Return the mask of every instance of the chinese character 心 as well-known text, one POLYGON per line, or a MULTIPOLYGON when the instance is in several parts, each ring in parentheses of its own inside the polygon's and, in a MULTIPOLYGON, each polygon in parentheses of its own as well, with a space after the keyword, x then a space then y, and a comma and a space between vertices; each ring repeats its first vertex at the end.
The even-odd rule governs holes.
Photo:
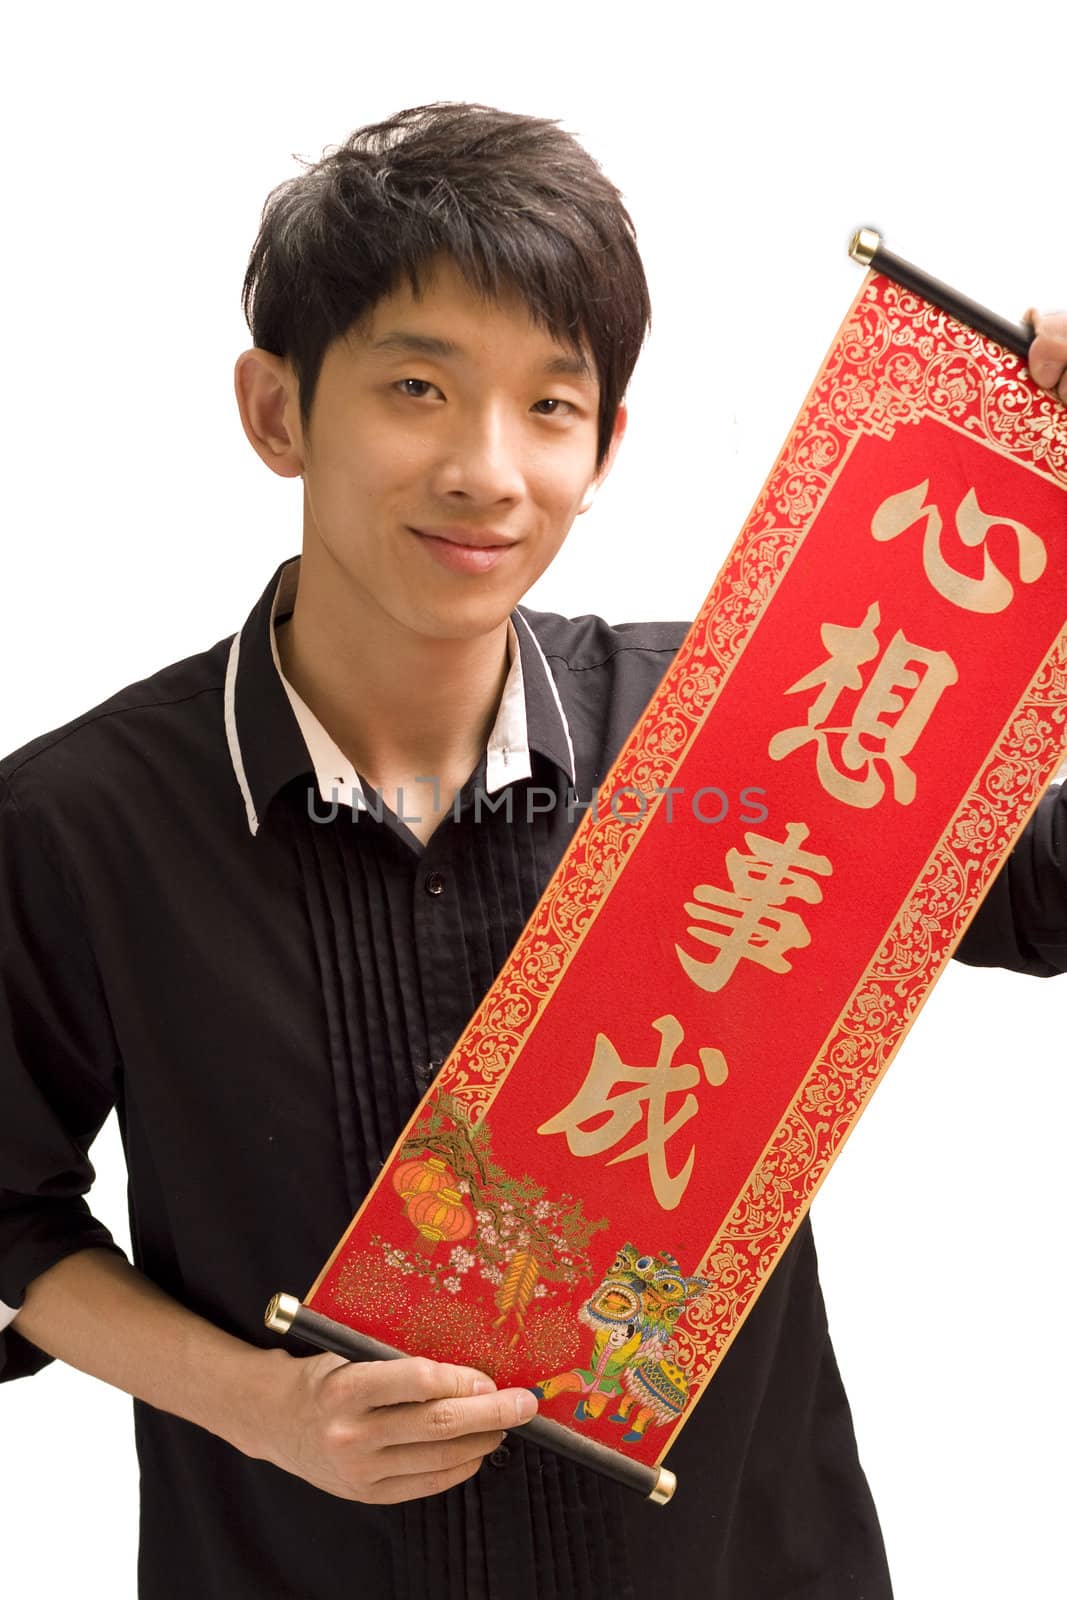
MULTIPOLYGON (((888 542, 912 527, 921 517, 926 520, 923 548, 923 567, 935 590, 959 608, 990 615, 1005 610, 1015 593, 1011 582, 994 563, 987 547, 983 549, 983 576, 976 579, 958 571, 946 561, 941 549, 942 519, 938 506, 924 504, 930 481, 925 479, 921 484, 887 497, 875 512, 871 525, 871 533, 878 542, 888 542)), ((1028 527, 1010 518, 983 513, 972 486, 955 511, 956 530, 962 545, 972 548, 983 546, 990 530, 999 525, 1013 530, 1017 542, 1019 579, 1025 584, 1033 583, 1044 573, 1047 557, 1043 540, 1028 527)))

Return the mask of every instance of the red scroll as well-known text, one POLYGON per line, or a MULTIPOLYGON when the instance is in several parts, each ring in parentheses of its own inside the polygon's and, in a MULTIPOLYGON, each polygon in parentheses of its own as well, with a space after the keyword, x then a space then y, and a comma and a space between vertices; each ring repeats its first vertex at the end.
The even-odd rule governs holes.
POLYGON ((659 1463, 704 1389, 1061 757, 1067 713, 1067 411, 1036 388, 1015 357, 879 275, 867 277, 772 473, 674 664, 619 757, 510 957, 307 1299, 310 1308, 400 1349, 471 1363, 542 1394, 541 1414, 646 1464, 659 1463), (747 804, 723 816, 726 794, 747 804))

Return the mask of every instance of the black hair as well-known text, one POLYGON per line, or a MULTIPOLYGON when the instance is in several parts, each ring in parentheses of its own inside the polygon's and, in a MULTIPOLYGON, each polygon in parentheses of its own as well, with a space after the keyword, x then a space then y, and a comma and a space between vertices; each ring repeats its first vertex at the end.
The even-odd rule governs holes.
POLYGON ((299 382, 301 420, 306 425, 327 346, 358 323, 407 275, 416 298, 422 293, 418 269, 446 253, 476 290, 492 300, 509 288, 519 292, 535 322, 565 347, 593 357, 599 386, 597 469, 607 454, 616 413, 651 321, 648 290, 631 217, 599 165, 558 122, 468 103, 438 102, 401 111, 386 121, 362 128, 269 193, 245 276, 241 301, 255 345, 290 360, 299 382))

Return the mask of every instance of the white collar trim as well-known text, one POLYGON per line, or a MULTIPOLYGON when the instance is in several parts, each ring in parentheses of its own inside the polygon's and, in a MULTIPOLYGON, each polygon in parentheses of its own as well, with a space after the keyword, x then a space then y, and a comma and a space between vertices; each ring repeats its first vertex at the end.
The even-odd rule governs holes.
MULTIPOLYGON (((272 657, 302 735, 315 772, 320 797, 325 804, 346 804, 359 811, 369 808, 362 782, 354 766, 284 675, 277 646, 275 623, 277 612, 291 609, 298 586, 300 557, 296 557, 282 569, 272 605, 269 628, 272 657)), ((486 753, 486 791, 492 795, 509 783, 532 776, 522 658, 515 626, 508 620, 508 646, 509 668, 497 714, 488 742, 486 753)))

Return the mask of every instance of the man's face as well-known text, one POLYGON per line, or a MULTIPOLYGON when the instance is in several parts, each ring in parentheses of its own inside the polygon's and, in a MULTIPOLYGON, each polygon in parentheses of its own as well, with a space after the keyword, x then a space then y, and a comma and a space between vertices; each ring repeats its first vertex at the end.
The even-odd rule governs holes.
POLYGON ((305 439, 305 548, 336 575, 352 602, 425 637, 472 638, 497 629, 558 551, 594 480, 599 389, 589 356, 589 372, 573 371, 575 356, 534 324, 522 299, 510 294, 500 302, 485 303, 450 261, 443 260, 417 301, 407 285, 378 302, 367 321, 327 349, 305 439))

